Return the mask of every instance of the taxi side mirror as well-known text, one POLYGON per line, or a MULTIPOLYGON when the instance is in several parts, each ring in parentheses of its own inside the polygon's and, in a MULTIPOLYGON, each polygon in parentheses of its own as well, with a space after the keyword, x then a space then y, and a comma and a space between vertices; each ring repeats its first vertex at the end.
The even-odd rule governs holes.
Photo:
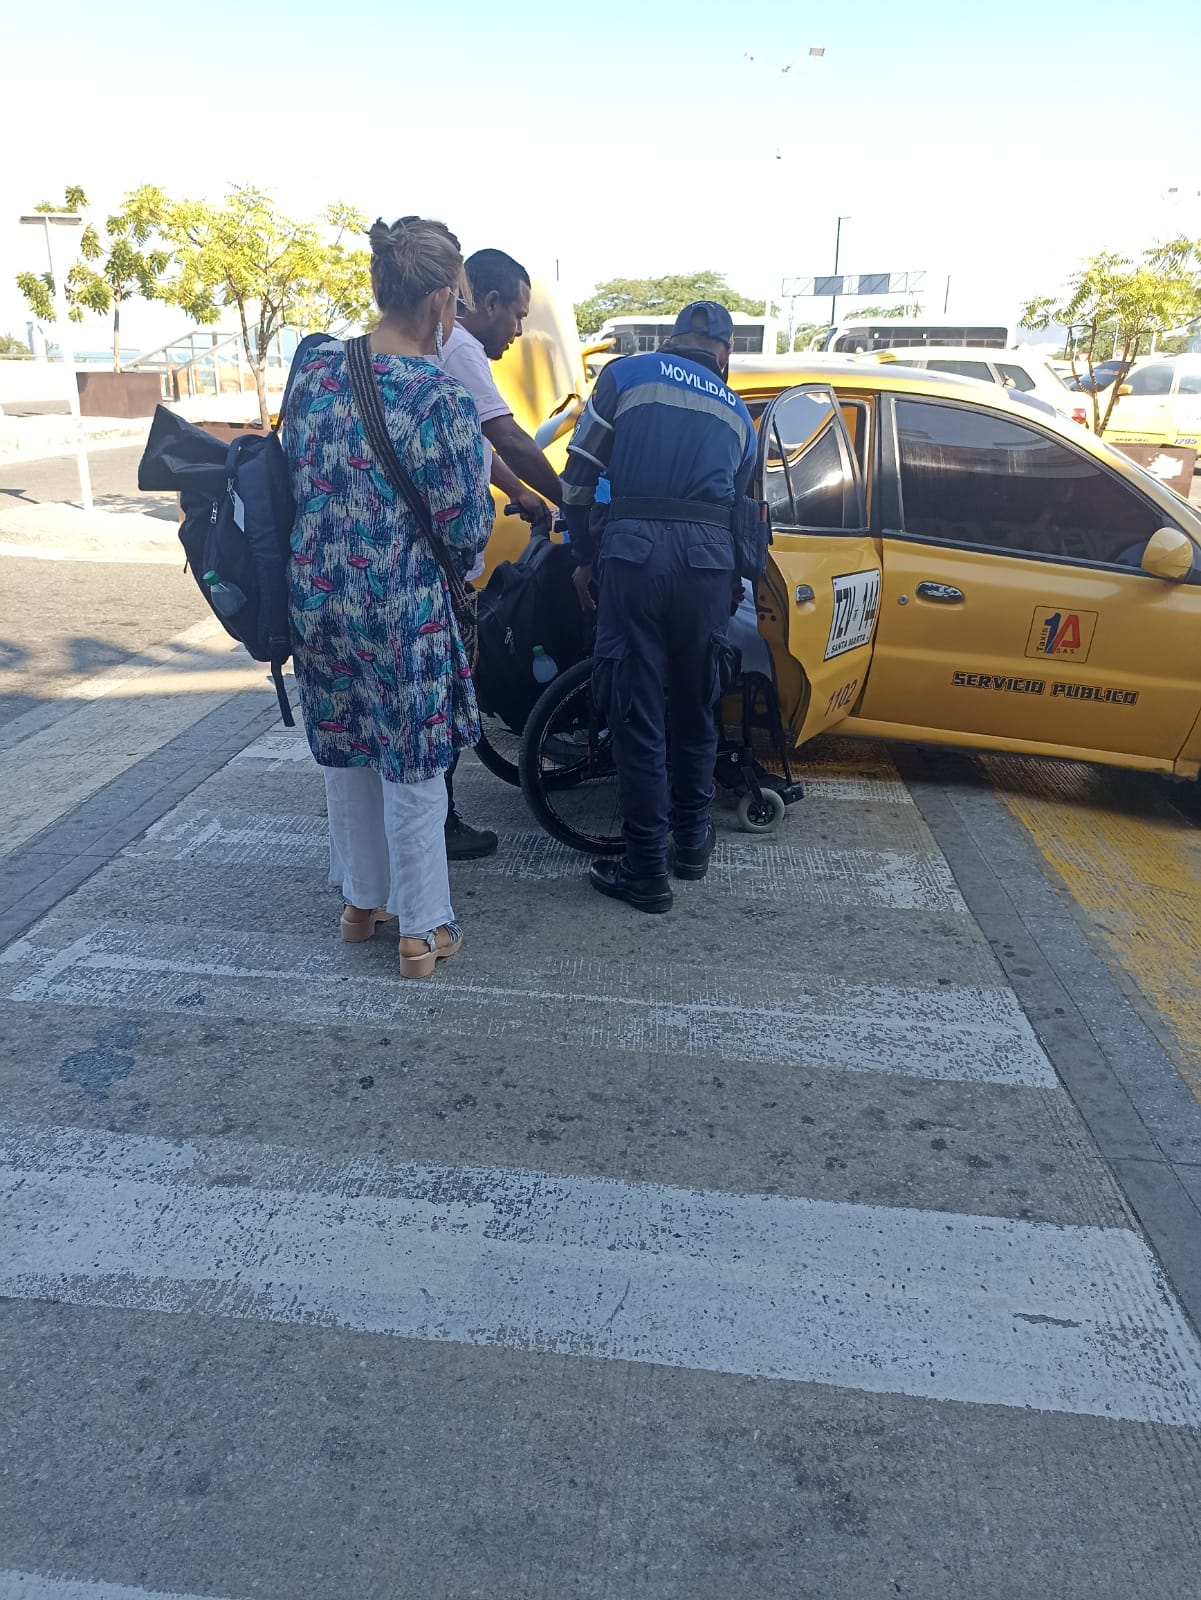
POLYGON ((1140 565, 1142 570, 1151 576, 1170 581, 1181 581, 1193 571, 1195 548, 1191 540, 1178 529, 1164 526, 1157 530, 1149 540, 1142 554, 1140 565))
POLYGON ((1133 391, 1130 385, 1124 383, 1118 386, 1117 393, 1118 397, 1123 397, 1131 395, 1133 391))

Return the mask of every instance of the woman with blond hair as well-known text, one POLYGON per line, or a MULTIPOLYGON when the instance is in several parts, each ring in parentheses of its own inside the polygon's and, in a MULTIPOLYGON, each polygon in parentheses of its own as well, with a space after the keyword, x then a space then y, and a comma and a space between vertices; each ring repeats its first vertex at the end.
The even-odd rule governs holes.
POLYGON ((451 601, 457 585, 487 543, 493 517, 476 406, 466 390, 434 363, 455 321, 457 297, 469 298, 458 241, 441 222, 409 217, 370 229, 373 289, 381 318, 365 344, 322 343, 304 361, 285 408, 284 437, 296 507, 290 575, 295 672, 309 745, 325 776, 332 881, 343 893, 342 938, 369 940, 380 920, 399 918, 401 974, 425 978, 463 942, 452 911, 444 838, 447 803, 444 775, 457 751, 478 741, 479 726, 468 660, 451 601), (363 386, 375 379, 374 422, 365 414, 363 386))

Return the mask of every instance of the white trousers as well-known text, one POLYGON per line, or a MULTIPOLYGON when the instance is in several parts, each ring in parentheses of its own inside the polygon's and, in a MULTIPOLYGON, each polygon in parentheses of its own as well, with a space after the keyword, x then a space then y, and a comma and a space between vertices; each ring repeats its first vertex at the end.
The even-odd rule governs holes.
POLYGON ((346 904, 365 909, 385 908, 398 917, 401 936, 421 937, 453 920, 444 834, 448 795, 444 775, 413 783, 384 781, 373 768, 323 768, 330 842, 330 882, 341 890, 346 904))

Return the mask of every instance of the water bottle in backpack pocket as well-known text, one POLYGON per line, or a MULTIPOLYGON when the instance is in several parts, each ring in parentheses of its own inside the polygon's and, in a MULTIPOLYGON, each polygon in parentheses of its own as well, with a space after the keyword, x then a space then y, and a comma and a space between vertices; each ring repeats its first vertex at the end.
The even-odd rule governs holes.
POLYGON ((549 656, 541 644, 535 644, 532 651, 532 672, 535 679, 541 686, 550 682, 558 673, 559 669, 555 660, 549 656))

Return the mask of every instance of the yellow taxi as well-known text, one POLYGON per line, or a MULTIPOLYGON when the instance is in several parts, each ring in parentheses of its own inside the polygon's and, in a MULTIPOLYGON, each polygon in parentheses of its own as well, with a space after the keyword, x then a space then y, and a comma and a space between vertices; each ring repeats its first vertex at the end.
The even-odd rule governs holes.
MULTIPOLYGON (((1201 516, 1185 500, 1080 426, 1037 400, 954 376, 818 355, 734 358, 729 379, 759 423, 761 480, 774 537, 768 575, 758 593, 760 630, 771 647, 781 703, 797 745, 833 728, 849 734, 1081 759, 1196 778, 1201 766, 1201 516)), ((564 452, 576 404, 564 409, 549 453, 564 452)))
POLYGON ((794 661, 805 682, 793 716, 798 744, 836 725, 849 733, 1081 759, 1197 777, 1201 763, 1201 515, 1182 498, 1054 409, 1018 395, 899 366, 855 372, 745 359, 730 377, 760 417, 763 484, 774 530, 770 571, 760 597, 760 623, 777 663, 794 661))

